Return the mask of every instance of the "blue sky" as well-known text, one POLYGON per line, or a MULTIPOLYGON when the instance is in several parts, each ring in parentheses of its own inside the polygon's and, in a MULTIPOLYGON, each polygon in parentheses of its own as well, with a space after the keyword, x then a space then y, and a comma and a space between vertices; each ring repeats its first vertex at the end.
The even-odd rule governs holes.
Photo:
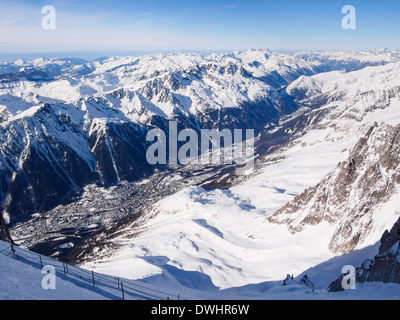
POLYGON ((0 52, 11 51, 78 51, 82 50, 103 51, 220 51, 246 50, 252 48, 267 48, 273 50, 360 50, 382 48, 400 49, 400 0, 391 0, 374 1, 368 0, 350 0, 346 1, 334 0, 262 0, 240 0, 224 1, 214 0, 190 1, 130 0, 96 1, 22 0, 6 1, 0 0, 0 52), (341 25, 343 15, 341 11, 344 5, 353 5, 357 11, 357 30, 344 30, 341 25), (43 5, 53 5, 56 10, 56 30, 43 30, 41 23, 44 16, 41 12, 43 5))

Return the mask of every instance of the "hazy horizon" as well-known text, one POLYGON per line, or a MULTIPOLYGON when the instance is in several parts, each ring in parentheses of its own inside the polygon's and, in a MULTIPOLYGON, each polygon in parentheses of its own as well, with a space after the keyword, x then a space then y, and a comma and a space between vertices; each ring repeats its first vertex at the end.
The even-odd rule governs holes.
POLYGON ((380 50, 386 49, 394 51, 400 51, 400 50, 387 48, 373 48, 365 50, 309 50, 305 49, 291 50, 277 50, 265 48, 250 48, 246 50, 170 50, 166 51, 160 50, 159 51, 153 50, 133 51, 129 50, 123 51, 75 51, 35 52, 30 53, 22 51, 10 52, 0 52, 0 62, 13 62, 17 60, 23 60, 30 61, 39 58, 51 59, 54 58, 74 58, 92 61, 102 58, 121 57, 128 56, 137 57, 146 55, 157 54, 189 53, 198 54, 205 56, 215 53, 220 54, 227 54, 235 52, 245 52, 252 49, 261 50, 268 50, 272 52, 278 53, 293 54, 303 52, 362 52, 380 50))
POLYGON ((231 2, 206 0, 201 2, 165 1, 158 0, 150 1, 104 0, 83 2, 72 0, 67 3, 59 0, 54 0, 49 3, 41 0, 18 0, 11 2, 0 0, 0 52, 2 56, 18 53, 31 55, 73 52, 147 52, 221 52, 244 51, 249 48, 268 48, 273 51, 363 51, 373 48, 400 48, 400 24, 396 13, 400 11, 400 1, 383 1, 378 4, 371 0, 353 0, 349 3, 339 0, 317 2, 309 0, 265 1, 258 0, 250 1, 239 0, 231 2), (355 7, 356 28, 352 30, 344 29, 342 23, 344 17, 343 8, 349 4, 355 7), (45 29, 42 24, 48 22, 47 5, 54 7, 54 29, 45 29))

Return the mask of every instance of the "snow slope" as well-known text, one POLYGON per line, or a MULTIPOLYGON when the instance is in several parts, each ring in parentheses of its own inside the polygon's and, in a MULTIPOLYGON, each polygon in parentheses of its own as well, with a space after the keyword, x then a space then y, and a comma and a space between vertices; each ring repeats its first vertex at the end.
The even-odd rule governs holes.
MULTIPOLYGON (((61 263, 43 256, 41 258, 44 265, 54 266, 56 271, 55 290, 46 290, 42 288, 42 282, 46 274, 41 270, 39 255, 16 247, 18 258, 12 253, 8 243, 0 242, 0 272, 1 276, 0 287, 0 300, 122 300, 121 288, 117 287, 116 277, 95 273, 95 279, 96 287, 92 285, 91 272, 69 266, 66 275, 61 263)), ((356 290, 339 293, 329 293, 325 290, 312 290, 304 285, 300 285, 294 281, 291 285, 283 287, 281 282, 264 283, 221 291, 212 288, 202 291, 191 289, 184 286, 172 278, 157 279, 158 285, 152 285, 147 282, 155 282, 150 279, 145 282, 134 281, 118 278, 124 283, 124 300, 141 300, 178 299, 177 291, 180 299, 209 300, 256 300, 275 299, 302 300, 306 299, 315 300, 342 300, 361 299, 396 300, 400 299, 400 285, 375 283, 359 284, 356 290), (171 294, 171 290, 172 284, 175 292, 171 294)), ((183 275, 188 279, 195 278, 194 274, 184 273, 183 275)))
MULTIPOLYGON (((305 135, 267 156, 256 175, 242 184, 226 190, 207 191, 197 187, 187 189, 159 202, 145 211, 139 219, 116 230, 109 229, 93 240, 99 243, 111 242, 116 246, 113 250, 99 249, 83 266, 111 274, 119 271, 126 277, 134 279, 162 275, 166 266, 208 275, 214 285, 224 289, 269 281, 284 279, 287 273, 299 276, 310 269, 317 280, 316 286, 320 289, 325 288, 341 271, 341 267, 348 264, 359 265, 368 257, 373 257, 378 249, 376 245, 385 229, 390 229, 397 217, 396 197, 392 202, 377 208, 374 214, 377 226, 367 239, 356 246, 354 255, 346 255, 341 259, 341 255, 328 250, 337 225, 325 221, 313 226, 307 226, 300 232, 293 234, 285 224, 278 225, 267 221, 270 215, 308 188, 315 185, 340 162, 348 158, 350 149, 379 121, 394 125, 400 124, 400 108, 398 92, 399 79, 398 64, 370 68, 346 74, 336 72, 313 76, 307 85, 315 78, 321 79, 319 83, 327 84, 302 100, 305 106, 312 99, 319 99, 321 95, 330 97, 321 108, 329 110, 327 115, 310 127, 305 135), (340 261, 341 266, 335 264, 325 265, 326 261, 340 261), (358 255, 356 250, 362 250, 363 254, 358 255), (125 270, 126 265, 133 267, 125 270)), ((288 88, 288 92, 300 83, 305 84, 301 78, 288 88)))
MULTIPOLYGON (((315 113, 315 118, 305 130, 306 134, 266 157, 257 175, 238 186, 225 190, 207 191, 198 187, 188 188, 147 208, 138 219, 116 230, 111 226, 95 238, 96 246, 82 267, 89 270, 130 279, 138 279, 166 288, 172 283, 183 288, 199 288, 210 298, 217 288, 228 289, 256 284, 252 287, 242 287, 238 292, 248 297, 258 291, 262 297, 303 296, 314 297, 313 293, 298 287, 289 292, 274 281, 281 281, 288 273, 300 277, 306 271, 313 277, 318 290, 324 290, 330 282, 339 275, 344 264, 360 265, 366 256, 371 257, 377 252, 378 232, 351 254, 340 256, 328 250, 330 241, 335 231, 335 225, 324 222, 316 226, 306 226, 302 232, 292 234, 286 225, 273 224, 267 220, 269 216, 307 188, 315 185, 341 161, 347 158, 348 152, 376 121, 397 125, 399 121, 399 53, 386 51, 346 54, 319 54, 305 53, 294 56, 255 50, 249 52, 207 56, 174 54, 170 55, 153 55, 139 58, 121 57, 93 62, 88 73, 63 77, 55 75, 53 81, 34 82, 25 80, 5 82, 2 87, 4 126, 17 121, 27 125, 41 108, 36 105, 46 101, 52 103, 52 108, 64 121, 71 122, 93 135, 92 147, 99 146, 105 136, 105 146, 111 151, 107 128, 110 123, 146 123, 153 117, 172 117, 177 114, 201 116, 210 110, 218 110, 218 117, 205 119, 203 123, 219 124, 226 117, 219 117, 225 108, 235 109, 244 103, 272 100, 272 108, 279 112, 278 97, 283 93, 291 96, 302 108, 299 112, 315 113), (67 106, 74 110, 72 119, 64 119, 62 109, 67 106), (337 71, 314 75, 320 71, 343 70, 358 70, 348 73, 337 71), (318 112, 327 112, 322 119, 317 119, 318 112)), ((386 287, 379 285, 365 285, 367 290, 357 294, 370 297, 374 289, 385 292, 384 297, 394 297, 398 286, 386 287)), ((87 142, 83 141, 76 146, 70 141, 69 147, 79 150, 87 142)), ((70 136, 69 132, 57 132, 50 130, 50 134, 70 136)), ((120 176, 113 160, 113 167, 119 182, 120 176)), ((88 160, 93 159, 90 152, 85 154, 88 160)), ((341 297, 349 297, 352 293, 346 293, 341 297)), ((322 293, 322 298, 330 298, 322 293)))
MULTIPOLYGON (((0 241, 0 273, 1 277, 0 286, 0 300, 120 300, 123 298, 126 300, 174 300, 178 299, 179 292, 171 292, 175 290, 162 290, 159 288, 148 284, 131 281, 121 278, 107 276, 95 273, 94 276, 95 286, 93 286, 93 277, 91 271, 87 271, 73 266, 68 266, 56 260, 41 256, 35 253, 18 247, 14 247, 15 253, 13 253, 9 243, 0 241), (42 286, 42 280, 50 274, 42 271, 42 266, 49 266, 54 267, 56 276, 55 283, 55 289, 44 289, 42 286), (122 286, 117 283, 120 282, 124 285, 124 296, 122 293, 122 286)), ((46 278, 44 283, 49 283, 46 278)), ((182 295, 179 298, 184 299, 182 295)))
POLYGON ((283 279, 287 273, 293 273, 297 275, 306 269, 333 257, 326 249, 330 235, 333 231, 327 223, 292 237, 286 227, 268 223, 265 214, 244 201, 235 197, 228 191, 206 191, 195 186, 159 202, 143 216, 144 222, 140 219, 133 225, 127 225, 125 229, 119 231, 122 235, 111 240, 119 248, 110 252, 98 252, 95 261, 83 265, 84 268, 93 269, 103 273, 112 274, 116 272, 130 279, 144 278, 160 273, 164 264, 188 271, 195 271, 209 275, 214 285, 223 289, 271 280, 283 279), (315 243, 314 238, 322 233, 327 237, 315 243), (153 261, 153 257, 165 257, 163 262, 153 261), (138 233, 133 242, 131 241, 132 235, 138 233))
POLYGON ((0 300, 68 300, 72 299, 81 300, 97 300, 106 298, 100 291, 92 290, 89 284, 76 284, 69 280, 59 276, 56 281, 56 290, 44 290, 42 287, 42 280, 45 275, 41 273, 38 256, 37 259, 37 265, 24 261, 17 261, 16 257, 12 254, 8 244, 4 243, 0 243, 1 252, 0 267, 0 273, 2 278, 0 282, 0 300))

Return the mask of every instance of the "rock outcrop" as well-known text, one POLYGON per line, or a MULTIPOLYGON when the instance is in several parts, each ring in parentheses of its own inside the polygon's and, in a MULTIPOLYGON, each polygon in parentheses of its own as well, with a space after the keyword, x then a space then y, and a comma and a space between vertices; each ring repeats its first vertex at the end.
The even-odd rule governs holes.
POLYGON ((348 160, 341 163, 316 186, 308 189, 289 203, 269 217, 270 222, 282 224, 287 224, 293 233, 300 232, 307 226, 319 224, 324 221, 337 226, 329 247, 332 252, 337 253, 351 252, 368 237, 375 227, 374 215, 379 214, 379 208, 388 201, 396 193, 397 187, 400 182, 400 124, 396 127, 385 125, 375 125, 365 137, 361 139, 350 153, 348 160))
MULTIPOLYGON (((400 284, 400 218, 390 231, 386 231, 382 237, 378 255, 377 255, 372 259, 365 260, 363 264, 358 268, 356 268, 356 283, 374 282, 393 283, 400 284)), ((343 291, 342 282, 344 275, 342 275, 330 285, 328 291, 335 292, 343 291)))
POLYGON ((0 211, 0 240, 3 241, 7 241, 13 243, 13 241, 10 234, 6 224, 3 217, 2 213, 0 211))

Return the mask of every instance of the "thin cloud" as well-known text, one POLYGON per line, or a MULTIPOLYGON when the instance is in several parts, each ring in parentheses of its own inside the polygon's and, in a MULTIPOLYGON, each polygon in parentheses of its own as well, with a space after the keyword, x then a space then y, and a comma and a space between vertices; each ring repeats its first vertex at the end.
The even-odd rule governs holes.
MULTIPOLYGON (((148 48, 182 50, 189 49, 211 49, 218 48, 222 43, 220 39, 215 39, 208 34, 194 36, 183 29, 175 28, 173 23, 166 17, 156 17, 149 11, 139 12, 134 15, 118 11, 112 11, 104 12, 98 11, 90 13, 86 11, 72 10, 65 6, 55 4, 57 26, 55 30, 44 30, 40 23, 45 16, 41 11, 42 7, 37 5, 6 3, 0 0, 3 21, 0 36, 0 43, 9 43, 8 47, 42 48, 54 50, 64 50, 68 47, 72 50, 94 50, 109 49, 128 50, 148 48)), ((227 10, 234 9, 233 5, 228 5, 223 9, 227 10)), ((2 50, 8 50, 3 45, 2 50)))
POLYGON ((238 7, 238 5, 237 4, 233 4, 231 5, 227 5, 223 6, 223 8, 228 9, 237 9, 238 7))
POLYGON ((238 8, 238 5, 236 4, 231 4, 229 5, 225 5, 221 7, 216 11, 215 10, 214 15, 220 15, 226 11, 229 10, 234 10, 238 8))

